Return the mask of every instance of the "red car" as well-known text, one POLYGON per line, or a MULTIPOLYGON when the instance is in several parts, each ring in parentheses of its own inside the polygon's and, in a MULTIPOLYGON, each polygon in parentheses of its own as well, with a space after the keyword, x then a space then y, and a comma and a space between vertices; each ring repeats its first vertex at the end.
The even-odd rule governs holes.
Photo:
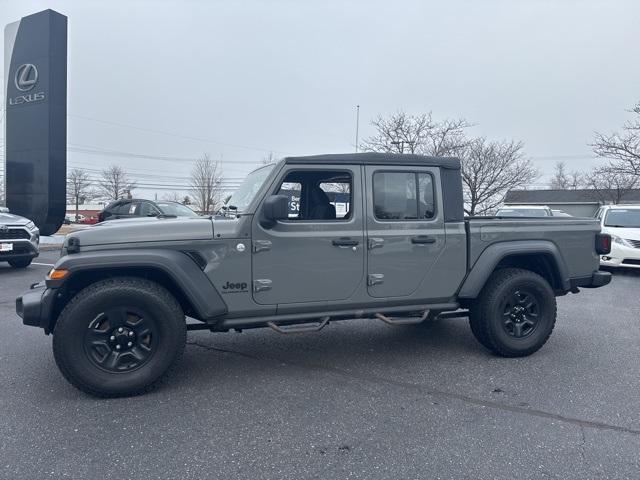
POLYGON ((98 223, 98 218, 95 216, 90 216, 82 219, 79 223, 83 224, 92 225, 98 223))

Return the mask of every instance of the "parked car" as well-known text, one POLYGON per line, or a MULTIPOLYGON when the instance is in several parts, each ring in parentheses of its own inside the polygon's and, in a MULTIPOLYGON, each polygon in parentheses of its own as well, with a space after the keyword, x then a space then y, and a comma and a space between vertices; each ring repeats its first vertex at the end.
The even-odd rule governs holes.
POLYGON ((552 209, 552 216, 563 217, 573 217, 570 214, 562 210, 556 209, 552 209))
POLYGON ((83 216, 83 218, 82 219, 78 221, 78 223, 86 225, 93 225, 99 222, 98 217, 96 216, 83 216))
POLYGON ((17 215, 10 214, 7 208, 3 207, 4 212, 0 212, 0 262, 7 262, 14 268, 26 268, 39 253, 39 230, 31 220, 17 215))
POLYGON ((188 207, 177 202, 167 201, 156 202, 142 199, 128 199, 115 201, 106 206, 98 215, 98 222, 110 220, 130 218, 149 217, 155 217, 161 215, 184 217, 196 217, 199 215, 188 207))
POLYGON ((640 268, 640 205, 607 205, 600 208, 595 215, 601 224, 602 231, 612 236, 612 247, 610 253, 601 256, 601 265, 609 267, 623 267, 640 268))
POLYGON ((544 217, 553 216, 552 210, 548 206, 526 205, 509 205, 501 208, 497 211, 496 216, 501 217, 544 217))
POLYGON ((609 284, 612 274, 599 271, 598 255, 608 254, 611 238, 602 234, 595 218, 464 218, 461 165, 458 159, 386 154, 365 153, 288 158, 251 172, 227 203, 229 216, 192 218, 158 217, 142 222, 110 221, 67 235, 59 259, 44 281, 17 299, 16 308, 25 325, 36 326, 53 335, 54 357, 61 372, 75 387, 96 396, 121 396, 145 392, 158 383, 174 367, 184 351, 187 330, 228 331, 267 327, 279 333, 314 332, 334 321, 368 318, 394 325, 417 324, 441 316, 469 316, 472 333, 483 347, 505 358, 532 355, 546 343, 556 322, 556 296, 609 284), (336 209, 328 193, 339 188, 349 209, 336 209), (282 193, 294 184, 301 195, 293 217, 290 196, 282 193), (185 315, 197 321, 187 325, 185 315))

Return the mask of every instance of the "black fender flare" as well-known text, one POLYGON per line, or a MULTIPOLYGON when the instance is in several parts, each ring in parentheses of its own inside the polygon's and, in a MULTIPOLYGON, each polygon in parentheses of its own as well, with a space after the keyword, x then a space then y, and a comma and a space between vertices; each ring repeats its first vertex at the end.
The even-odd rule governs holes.
POLYGON ((116 249, 108 250, 81 252, 61 257, 55 264, 54 269, 67 269, 70 273, 69 277, 59 281, 48 279, 46 283, 48 288, 58 288, 78 274, 85 272, 129 270, 137 268, 159 270, 178 286, 197 314, 199 318, 205 321, 213 319, 227 313, 227 306, 221 296, 207 276, 190 256, 178 250, 162 249, 116 249))
POLYGON ((567 265, 558 248, 553 242, 544 240, 524 240, 522 241, 511 241, 495 243, 487 247, 480 255, 478 259, 471 268, 458 293, 458 298, 471 299, 477 298, 484 285, 499 263, 508 256, 544 254, 552 258, 559 277, 559 282, 564 290, 570 290, 570 283, 567 265))

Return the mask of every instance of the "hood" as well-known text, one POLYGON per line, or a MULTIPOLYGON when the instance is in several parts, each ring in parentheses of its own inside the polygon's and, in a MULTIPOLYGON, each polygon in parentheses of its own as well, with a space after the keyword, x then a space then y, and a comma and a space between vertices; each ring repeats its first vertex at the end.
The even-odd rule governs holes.
POLYGON ((21 226, 25 225, 31 221, 24 217, 23 217, 9 213, 0 213, 0 225, 10 225, 21 226))
POLYGON ((213 238, 213 223, 211 219, 206 217, 193 218, 189 217, 167 218, 145 217, 138 219, 125 219, 108 221, 91 226, 68 235, 66 239, 73 237, 78 239, 80 246, 121 244, 126 243, 151 242, 162 242, 192 240, 207 240, 213 238))
POLYGON ((627 239, 640 241, 640 228, 628 228, 606 227, 606 226, 602 228, 602 232, 622 238, 627 239))

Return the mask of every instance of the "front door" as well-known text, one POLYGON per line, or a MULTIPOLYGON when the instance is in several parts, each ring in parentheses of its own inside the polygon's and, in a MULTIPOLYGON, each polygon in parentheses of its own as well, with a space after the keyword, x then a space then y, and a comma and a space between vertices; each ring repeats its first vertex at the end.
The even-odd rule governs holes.
POLYGON ((258 304, 288 304, 345 300, 351 297, 363 280, 365 256, 363 213, 362 201, 358 202, 353 199, 362 199, 361 166, 323 166, 287 165, 268 194, 287 194, 290 199, 289 218, 270 227, 260 224, 259 214, 255 215, 252 228, 253 246, 252 260, 253 274, 253 297, 258 304))
POLYGON ((437 282, 439 280, 428 278, 429 272, 444 247, 445 237, 442 208, 438 203, 440 182, 438 168, 416 167, 397 167, 367 166, 365 170, 367 190, 367 278, 369 295, 376 297, 406 297, 415 294, 423 298, 429 298, 429 290, 426 285, 427 281, 437 282))

